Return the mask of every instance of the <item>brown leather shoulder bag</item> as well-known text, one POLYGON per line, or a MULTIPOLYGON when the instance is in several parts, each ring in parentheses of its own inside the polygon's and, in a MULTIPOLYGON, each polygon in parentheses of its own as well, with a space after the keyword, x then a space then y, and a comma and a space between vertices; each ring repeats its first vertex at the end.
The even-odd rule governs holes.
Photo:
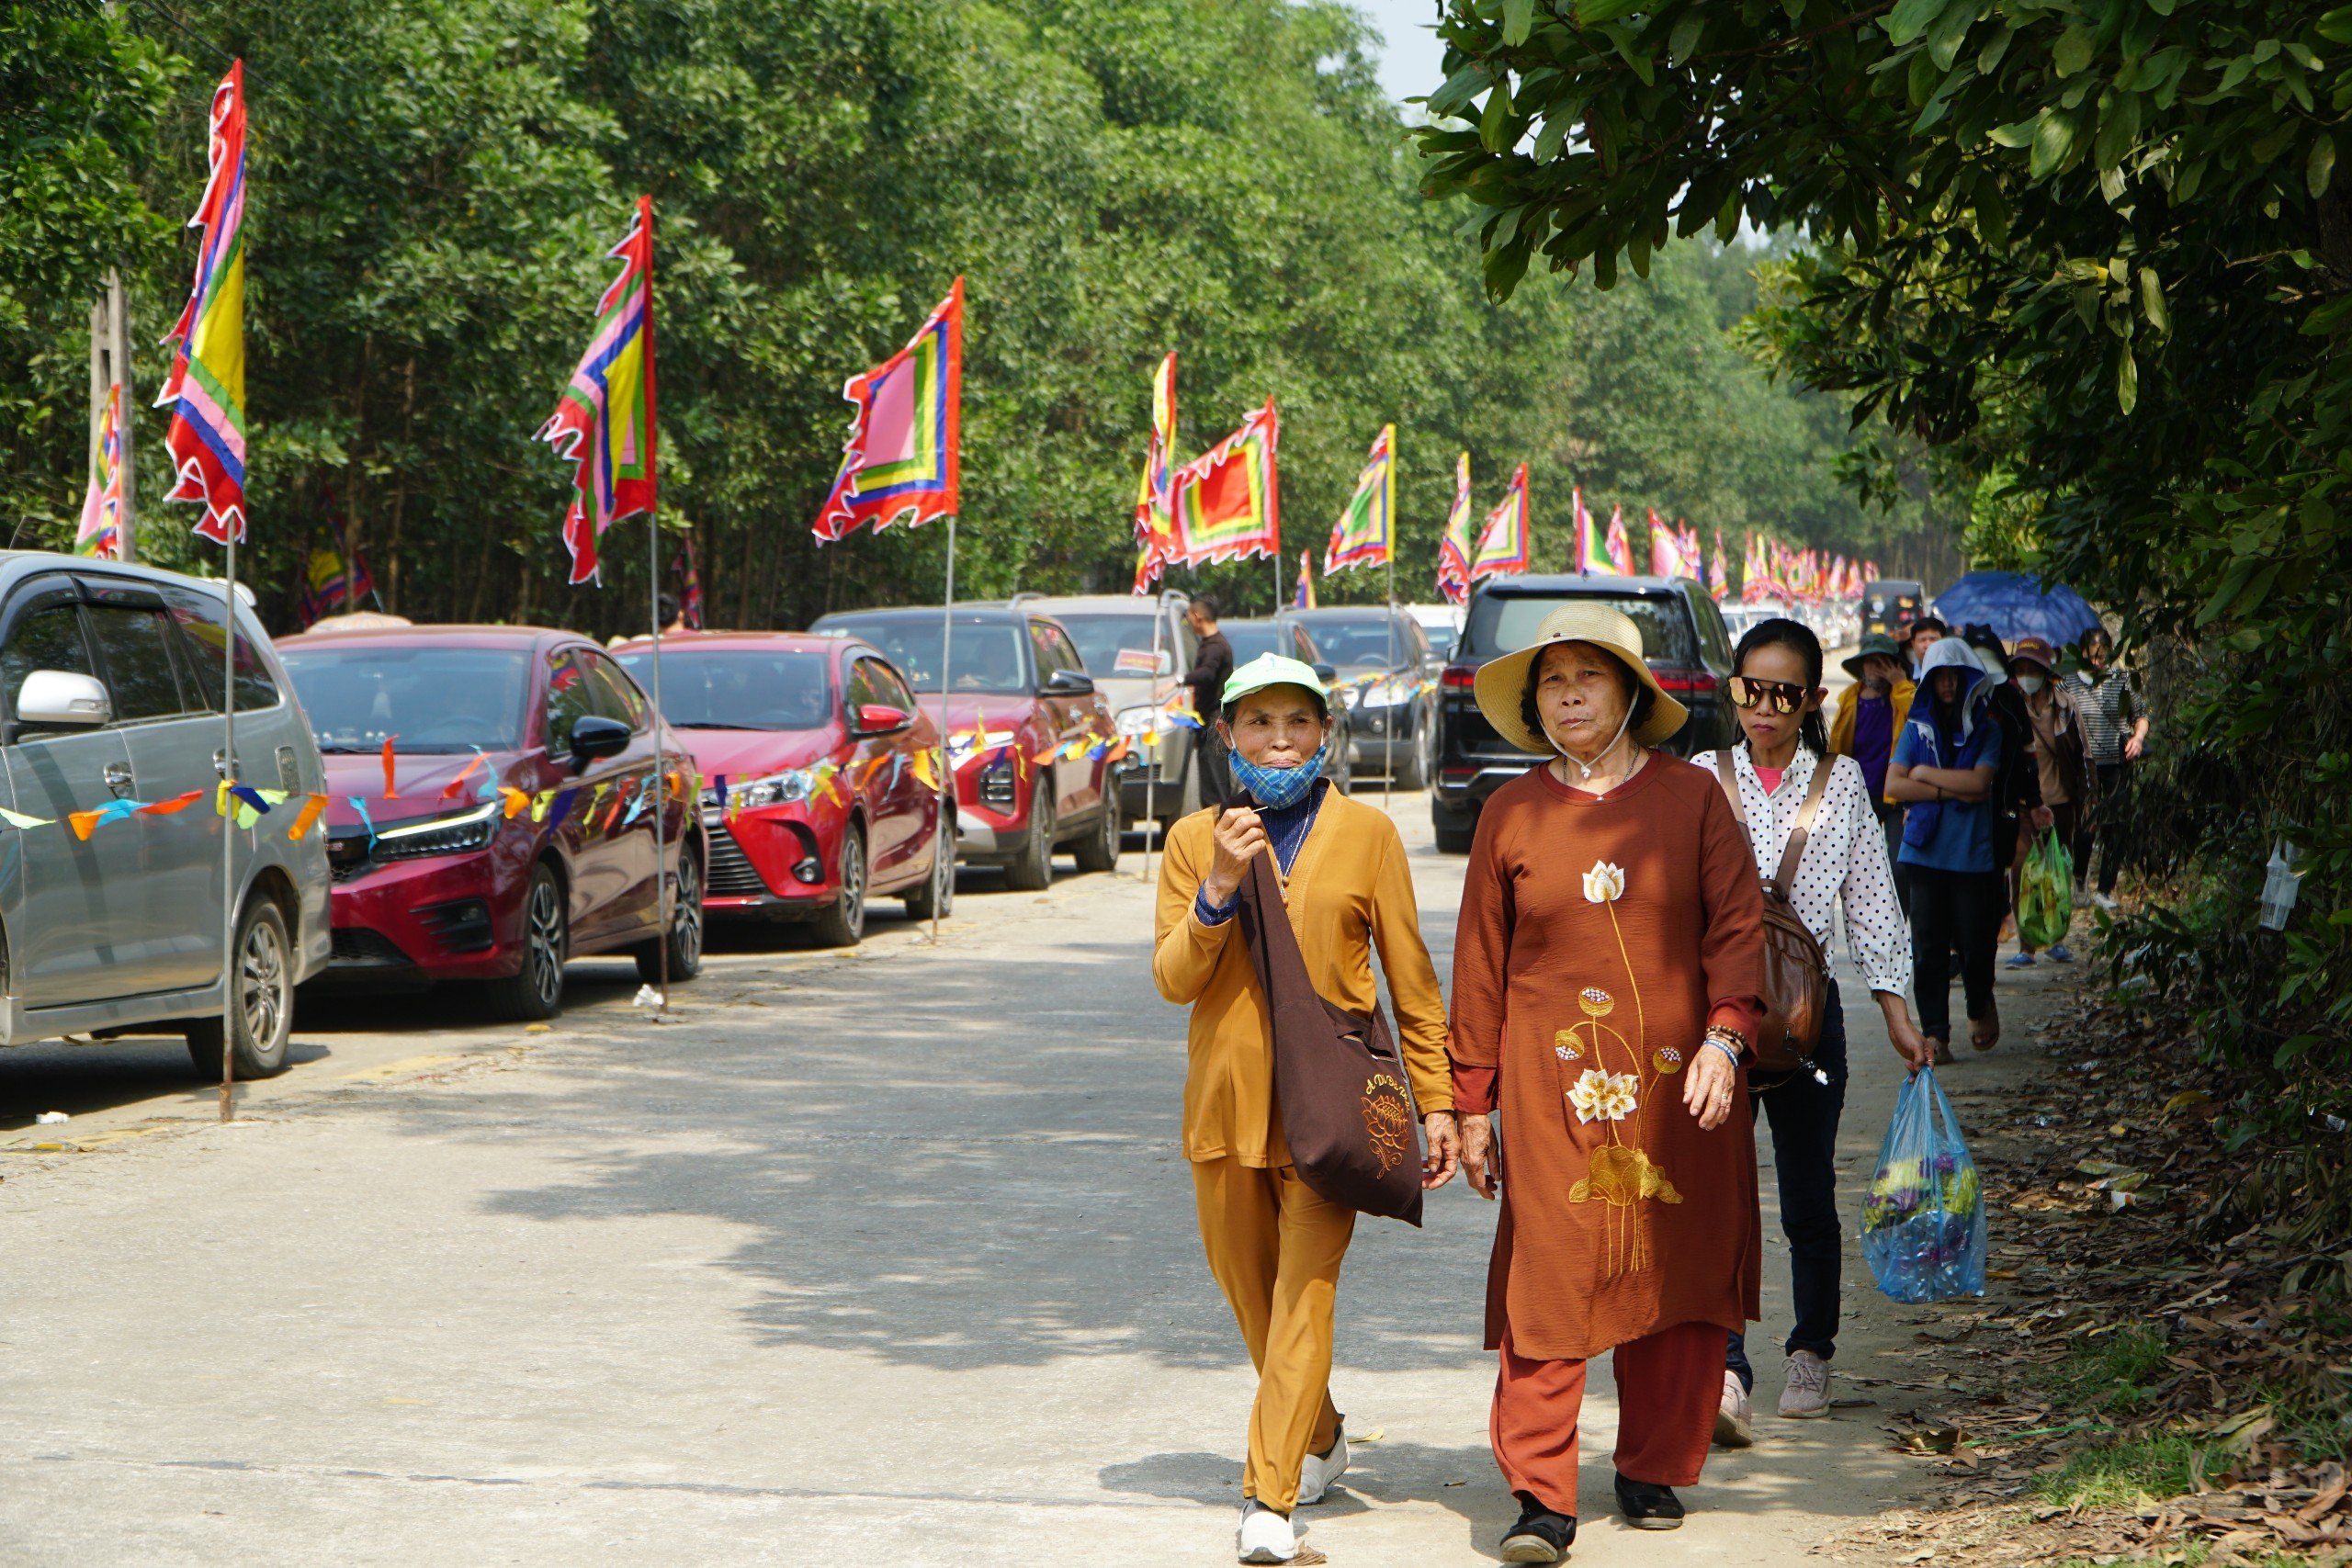
POLYGON ((1419 1226, 1423 1202, 1418 1124, 1399 1054, 1377 1002, 1368 1017, 1332 1004, 1315 990, 1284 905, 1271 850, 1253 856, 1238 891, 1238 916, 1270 1016, 1276 1103, 1293 1164, 1310 1189, 1331 1203, 1419 1226))
MULTIPOLYGON (((1811 827, 1823 797, 1834 759, 1819 756, 1774 876, 1764 880, 1762 994, 1766 1010, 1754 1044, 1754 1066, 1758 1075, 1785 1075, 1811 1069, 1811 1055, 1820 1037, 1828 1002, 1828 962, 1822 947, 1792 904, 1793 889, 1811 827)), ((1716 751, 1717 771, 1735 817, 1752 841, 1753 832, 1745 814, 1730 748, 1716 751)))

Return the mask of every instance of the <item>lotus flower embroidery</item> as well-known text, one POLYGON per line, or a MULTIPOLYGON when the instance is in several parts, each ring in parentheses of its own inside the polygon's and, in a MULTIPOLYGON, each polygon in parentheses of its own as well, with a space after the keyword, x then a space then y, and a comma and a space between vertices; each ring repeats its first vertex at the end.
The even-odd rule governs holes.
POLYGON ((1635 1112, 1638 1101, 1639 1078, 1635 1074, 1611 1074, 1600 1069, 1585 1069, 1568 1093, 1569 1102, 1583 1122, 1621 1121, 1635 1112))
POLYGON ((1588 901, 1596 904, 1613 903, 1623 896, 1625 884, 1623 867, 1605 862, 1597 862, 1583 874, 1583 893, 1588 901))

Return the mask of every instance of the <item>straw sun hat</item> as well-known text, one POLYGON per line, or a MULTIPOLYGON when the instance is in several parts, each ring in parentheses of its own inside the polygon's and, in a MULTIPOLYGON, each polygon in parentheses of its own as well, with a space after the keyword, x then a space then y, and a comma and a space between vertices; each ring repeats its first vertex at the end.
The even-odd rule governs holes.
POLYGON ((1686 706, 1662 688, 1645 659, 1640 627, 1628 615, 1605 604, 1571 602, 1554 610, 1542 621, 1532 645, 1488 661, 1476 673, 1474 694, 1483 715, 1502 738, 1523 751, 1550 755, 1555 749, 1548 738, 1527 725, 1521 709, 1531 668, 1547 645, 1581 641, 1601 649, 1623 664, 1654 695, 1651 715, 1631 732, 1636 742, 1655 746, 1679 731, 1689 718, 1686 706))

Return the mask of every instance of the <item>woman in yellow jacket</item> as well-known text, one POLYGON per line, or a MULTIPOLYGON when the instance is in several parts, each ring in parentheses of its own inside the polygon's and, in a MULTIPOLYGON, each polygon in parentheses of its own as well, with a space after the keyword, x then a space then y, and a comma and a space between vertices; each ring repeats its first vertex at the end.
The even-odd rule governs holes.
POLYGON ((1236 781, 1260 808, 1210 807, 1182 820, 1170 835, 1158 893, 1154 980, 1168 1001, 1192 1007, 1182 1132, 1209 1267, 1229 1302, 1260 1377, 1250 1426, 1238 1549, 1241 1562, 1286 1562, 1297 1551, 1291 1510, 1317 1501, 1348 1463, 1340 1416, 1329 1395, 1336 1285, 1356 1214, 1313 1193, 1291 1164, 1275 1103, 1268 1010, 1237 919, 1238 890, 1251 857, 1271 852, 1283 876, 1286 909, 1317 993, 1340 1006, 1368 1014, 1379 1002, 1370 958, 1376 945, 1396 1006, 1401 1051, 1430 1142, 1422 1182, 1432 1189, 1452 1177, 1458 1156, 1442 994, 1418 926, 1416 899, 1398 832, 1386 814, 1351 800, 1321 776, 1330 736, 1327 696, 1310 666, 1268 654, 1238 670, 1224 686, 1218 727, 1236 781))

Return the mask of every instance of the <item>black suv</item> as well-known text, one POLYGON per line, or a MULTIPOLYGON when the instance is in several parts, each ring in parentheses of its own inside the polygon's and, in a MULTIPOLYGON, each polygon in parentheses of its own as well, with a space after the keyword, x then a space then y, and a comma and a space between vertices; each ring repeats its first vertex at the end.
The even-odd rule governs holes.
POLYGON ((1626 613, 1642 629, 1645 657, 1660 685, 1691 710, 1688 724, 1664 744, 1667 750, 1684 757, 1734 739, 1736 728, 1723 688, 1731 672, 1731 647, 1720 611, 1701 583, 1686 578, 1570 576, 1517 576, 1482 582, 1469 606, 1464 629, 1441 683, 1438 770, 1430 802, 1436 845, 1442 852, 1465 853, 1471 846, 1479 809, 1492 791, 1542 760, 1504 742, 1478 709, 1473 686, 1477 669, 1489 660, 1532 643, 1543 620, 1564 602, 1599 599, 1626 613))

